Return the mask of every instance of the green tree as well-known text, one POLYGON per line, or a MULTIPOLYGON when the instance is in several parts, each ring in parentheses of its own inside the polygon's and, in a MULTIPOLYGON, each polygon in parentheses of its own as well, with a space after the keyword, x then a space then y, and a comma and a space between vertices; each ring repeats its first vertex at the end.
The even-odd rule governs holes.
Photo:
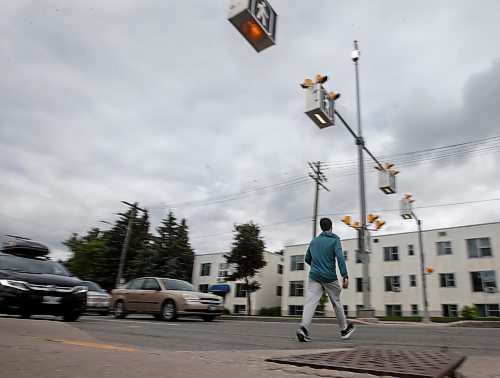
POLYGON ((233 273, 229 275, 228 280, 233 281, 242 279, 245 283, 247 306, 247 314, 251 316, 251 293, 259 290, 261 286, 259 282, 253 279, 257 272, 265 266, 264 253, 265 245, 263 240, 260 236, 260 230, 258 226, 252 222, 235 226, 234 233, 234 239, 231 252, 225 255, 226 262, 234 269, 233 273))
POLYGON ((157 228, 158 235, 154 239, 154 252, 152 260, 152 270, 155 275, 180 279, 185 280, 190 282, 192 278, 192 273, 194 261, 194 252, 189 242, 188 232, 188 228, 185 218, 179 224, 174 214, 170 211, 165 219, 162 220, 161 226, 157 228))
POLYGON ((84 236, 80 236, 75 233, 67 240, 62 243, 70 249, 73 254, 72 257, 64 263, 72 273, 82 279, 94 281, 100 284, 102 283, 99 276, 96 273, 96 265, 100 255, 104 253, 106 246, 104 235, 102 231, 97 228, 93 228, 84 236))
POLYGON ((123 277, 126 281, 141 275, 143 272, 148 271, 149 267, 143 265, 148 261, 147 255, 151 254, 150 247, 150 242, 152 237, 149 231, 149 216, 147 212, 138 212, 131 209, 121 215, 112 228, 104 233, 104 238, 106 246, 102 254, 99 254, 95 266, 95 275, 100 278, 100 282, 102 287, 109 290, 115 287, 115 283, 118 272, 121 253, 125 239, 126 234, 129 221, 129 216, 134 215, 132 223, 132 231, 130 241, 126 253, 123 277))

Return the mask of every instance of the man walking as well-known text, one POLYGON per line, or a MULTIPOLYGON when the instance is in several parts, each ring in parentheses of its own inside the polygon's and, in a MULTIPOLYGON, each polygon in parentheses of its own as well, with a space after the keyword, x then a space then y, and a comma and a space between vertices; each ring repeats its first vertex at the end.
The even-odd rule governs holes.
POLYGON ((347 323, 340 297, 341 290, 348 287, 348 274, 341 244, 339 237, 332 232, 332 221, 328 218, 321 218, 320 223, 322 233, 312 240, 307 250, 305 257, 305 262, 311 266, 308 281, 308 291, 303 310, 302 320, 297 331, 297 337, 300 342, 307 342, 311 340, 309 336, 309 330, 314 313, 324 290, 326 291, 329 297, 336 314, 336 318, 341 332, 342 339, 348 339, 356 329, 352 323, 347 323), (336 261, 342 278, 342 288, 339 282, 336 273, 336 261))

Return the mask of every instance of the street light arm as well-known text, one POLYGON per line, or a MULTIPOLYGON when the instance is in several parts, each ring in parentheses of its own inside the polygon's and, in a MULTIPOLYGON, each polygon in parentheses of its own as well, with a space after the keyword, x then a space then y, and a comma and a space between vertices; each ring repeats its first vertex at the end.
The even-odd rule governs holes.
POLYGON ((334 110, 335 115, 340 119, 343 124, 351 134, 354 138, 356 140, 356 144, 361 144, 363 148, 374 161, 377 165, 382 166, 382 165, 378 160, 368 149, 364 143, 363 139, 362 138, 357 136, 356 134, 337 111, 338 110, 334 110), (357 142, 361 141, 360 142, 360 143, 357 142))

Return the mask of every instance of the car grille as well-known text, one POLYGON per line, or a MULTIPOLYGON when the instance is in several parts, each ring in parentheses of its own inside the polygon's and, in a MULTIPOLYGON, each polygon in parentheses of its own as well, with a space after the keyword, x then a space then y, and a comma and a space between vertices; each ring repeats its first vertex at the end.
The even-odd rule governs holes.
POLYGON ((215 298, 200 298, 200 303, 204 304, 208 304, 217 305, 221 303, 219 299, 215 298))
POLYGON ((29 288, 36 291, 54 292, 65 293, 73 291, 73 287, 68 287, 52 285, 46 285, 28 284, 29 288))

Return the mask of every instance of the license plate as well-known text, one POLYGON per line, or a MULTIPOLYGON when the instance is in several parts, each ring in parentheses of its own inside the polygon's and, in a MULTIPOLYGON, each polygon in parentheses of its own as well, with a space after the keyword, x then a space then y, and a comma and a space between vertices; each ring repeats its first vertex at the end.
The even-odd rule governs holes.
POLYGON ((209 305, 208 307, 208 311, 216 311, 217 309, 218 308, 214 305, 209 305))
POLYGON ((47 296, 43 296, 42 301, 43 304, 60 304, 61 302, 62 297, 47 296))

